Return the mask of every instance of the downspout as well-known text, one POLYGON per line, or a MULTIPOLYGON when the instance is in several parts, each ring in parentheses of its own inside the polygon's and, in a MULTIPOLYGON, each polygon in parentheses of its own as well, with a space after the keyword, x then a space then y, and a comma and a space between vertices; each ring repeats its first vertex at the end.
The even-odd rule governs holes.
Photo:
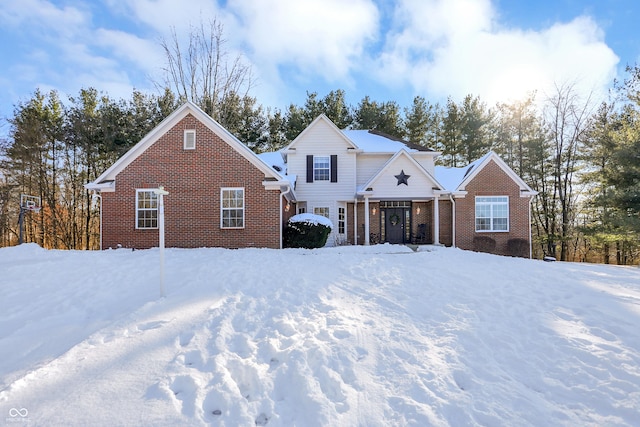
POLYGON ((282 206, 283 201, 283 197, 290 193, 291 191, 291 187, 288 183, 287 188, 286 192, 281 192, 281 194, 279 198, 279 236, 280 244, 279 242, 280 249, 283 249, 283 204, 282 206))
POLYGON ((454 198, 452 193, 449 193, 449 198, 452 204, 452 247, 456 248, 456 207, 454 198))

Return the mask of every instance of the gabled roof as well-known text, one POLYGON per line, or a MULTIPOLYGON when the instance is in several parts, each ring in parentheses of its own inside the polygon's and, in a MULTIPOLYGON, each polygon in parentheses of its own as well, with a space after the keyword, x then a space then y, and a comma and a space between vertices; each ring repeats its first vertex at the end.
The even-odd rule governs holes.
POLYGON ((348 138, 344 134, 326 115, 320 114, 317 118, 302 131, 289 145, 285 147, 282 151, 286 152, 288 150, 294 149, 299 142, 299 141, 304 139, 305 135, 311 132, 313 128, 317 126, 321 123, 328 125, 350 148, 357 149, 358 147, 348 138))
POLYGON ((372 187, 377 180, 388 171, 391 166, 401 157, 405 157, 419 170, 438 187, 437 190, 443 190, 444 188, 434 176, 430 173, 419 163, 411 155, 406 148, 403 148, 398 151, 384 164, 382 168, 359 189, 359 193, 363 192, 372 187))
POLYGON ((164 135, 168 131, 188 115, 191 114, 241 155, 255 166, 269 178, 273 178, 278 181, 284 181, 283 174, 280 174, 263 161, 250 149, 194 103, 187 101, 166 118, 146 135, 94 181, 85 185, 85 189, 102 190, 113 190, 116 176, 164 135))
POLYGON ((494 152, 490 151, 482 157, 464 167, 458 168, 450 168, 437 166, 434 173, 443 184, 445 189, 449 191, 464 191, 467 184, 487 165, 493 160, 520 188, 522 196, 532 196, 538 193, 529 186, 494 152))

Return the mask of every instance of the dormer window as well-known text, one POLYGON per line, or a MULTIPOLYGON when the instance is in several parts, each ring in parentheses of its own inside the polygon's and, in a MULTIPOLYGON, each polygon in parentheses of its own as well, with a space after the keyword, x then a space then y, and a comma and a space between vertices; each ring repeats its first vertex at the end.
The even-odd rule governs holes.
POLYGON ((195 130, 185 130, 184 133, 184 150, 194 150, 196 146, 196 134, 195 130))

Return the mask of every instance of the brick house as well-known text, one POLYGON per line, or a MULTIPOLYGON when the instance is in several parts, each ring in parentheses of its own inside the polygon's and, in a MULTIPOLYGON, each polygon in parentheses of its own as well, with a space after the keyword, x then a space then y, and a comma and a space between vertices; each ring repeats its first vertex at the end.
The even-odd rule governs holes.
POLYGON ((159 243, 158 222, 158 199, 153 190, 162 186, 169 194, 164 197, 166 246, 190 248, 201 247, 223 247, 232 248, 255 247, 281 248, 281 225, 288 217, 284 207, 291 201, 290 182, 265 163, 248 148, 194 104, 187 102, 170 115, 93 182, 84 186, 89 190, 101 193, 101 248, 125 247, 136 248, 158 247, 159 243))
POLYGON ((500 254, 529 257, 531 249, 530 200, 536 193, 492 151, 462 169, 435 167, 436 151, 372 131, 339 129, 324 115, 319 116, 293 141, 281 151, 256 155, 193 103, 186 103, 166 119, 86 188, 101 193, 101 232, 103 248, 120 246, 138 248, 158 246, 158 205, 154 190, 162 186, 170 193, 165 198, 166 245, 170 247, 282 247, 282 230, 290 216, 297 213, 312 213, 328 217, 335 225, 327 245, 391 243, 439 244, 500 254))
POLYGON ((435 167, 435 160, 440 153, 433 150, 373 131, 359 130, 339 130, 326 116, 321 115, 275 157, 271 153, 263 157, 267 163, 273 165, 294 183, 296 213, 312 213, 328 217, 334 225, 328 244, 368 244, 386 242, 396 244, 416 243, 439 244, 506 255, 531 257, 530 200, 536 193, 493 151, 463 168, 435 167))

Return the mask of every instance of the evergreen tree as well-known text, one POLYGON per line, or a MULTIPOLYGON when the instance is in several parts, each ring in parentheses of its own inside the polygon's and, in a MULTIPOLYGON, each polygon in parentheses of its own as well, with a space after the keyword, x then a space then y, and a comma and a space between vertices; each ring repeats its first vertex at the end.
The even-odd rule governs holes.
POLYGON ((375 101, 371 101, 369 97, 365 96, 356 108, 354 112, 354 123, 353 125, 355 129, 371 130, 375 130, 394 137, 401 138, 405 137, 405 133, 403 129, 399 106, 396 102, 392 101, 381 103, 375 101))

